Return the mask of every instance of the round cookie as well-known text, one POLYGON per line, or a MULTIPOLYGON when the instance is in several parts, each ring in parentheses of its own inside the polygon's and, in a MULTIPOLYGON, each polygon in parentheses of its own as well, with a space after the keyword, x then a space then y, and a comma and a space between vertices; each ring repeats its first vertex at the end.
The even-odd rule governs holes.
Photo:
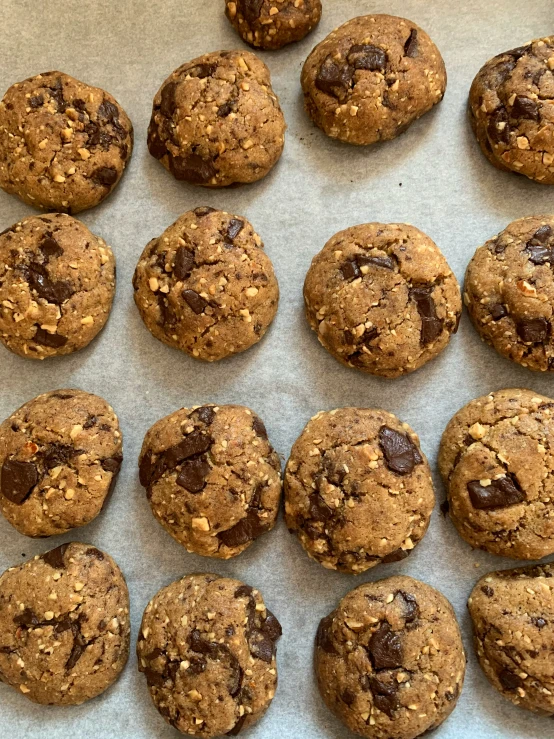
POLYGON ((351 144, 366 145, 395 138, 408 129, 410 125, 443 99, 447 80, 444 63, 439 51, 427 34, 413 22, 402 18, 386 15, 369 15, 355 18, 335 30, 314 48, 304 64, 301 81, 306 110, 313 122, 329 136, 351 144))
POLYGON ((351 731, 369 739, 413 739, 439 726, 453 711, 463 686, 466 662, 459 628, 453 609, 445 597, 429 585, 409 577, 398 576, 359 586, 346 595, 335 610, 320 622, 316 638, 315 667, 320 692, 327 706, 351 731))
POLYGON ((264 424, 258 416, 246 407, 234 405, 207 405, 191 409, 183 408, 155 423, 146 434, 139 459, 140 481, 145 488, 155 517, 168 533, 190 552, 221 559, 227 559, 236 556, 249 547, 254 540, 274 527, 279 509, 281 490, 280 459, 269 442, 264 424))
POLYGON ((211 362, 244 351, 258 342, 264 335, 276 314, 279 297, 279 289, 271 261, 264 251, 261 239, 246 219, 207 207, 201 207, 184 214, 159 237, 147 245, 138 263, 133 280, 135 302, 146 326, 157 339, 196 358, 211 362))
POLYGON ((521 707, 545 715, 554 716, 554 579, 554 565, 551 563, 532 567, 492 572, 481 578, 474 588, 468 601, 468 607, 473 622, 475 650, 481 666, 490 682, 504 697, 521 707))
POLYGON ((467 269, 464 288, 464 300, 474 325, 483 340, 492 345, 500 354, 532 370, 539 371, 554 371, 554 339, 552 332, 554 317, 554 278, 552 272, 554 261, 554 216, 532 216, 513 221, 507 228, 476 251, 467 269))
POLYGON ((514 171, 542 184, 554 184, 554 119, 552 113, 552 100, 554 96, 554 36, 550 36, 495 56, 480 69, 472 84, 469 97, 469 111, 471 124, 483 153, 494 166, 502 170, 514 171))
POLYGON ((454 415, 443 434, 439 455, 439 468, 447 490, 450 516, 460 535, 473 547, 506 557, 529 560, 538 559, 554 553, 554 445, 554 401, 529 390, 504 389, 473 400, 454 415))
POLYGON ((307 425, 293 447, 285 471, 285 512, 288 529, 296 533, 308 555, 327 568, 358 574, 378 564, 398 561, 405 558, 423 537, 428 527, 435 500, 432 480, 428 464, 420 449, 417 436, 407 424, 402 423, 393 415, 381 410, 357 408, 343 408, 317 414, 307 425))
POLYGON ((272 89, 269 70, 266 65, 251 52, 241 51, 220 51, 207 54, 182 65, 167 78, 154 98, 153 110, 148 132, 148 147, 150 152, 178 180, 209 187, 223 187, 235 184, 256 182, 266 176, 280 158, 284 145, 285 122, 277 97, 272 89))
POLYGON ((122 460, 122 438, 117 417, 106 401, 99 397, 79 390, 65 389, 40 395, 22 406, 0 425, 0 509, 5 518, 22 534, 32 537, 45 537, 62 533, 91 522, 101 511, 114 487, 122 460))
POLYGON ((275 50, 293 42, 300 41, 316 27, 320 20, 322 12, 321 0, 225 0, 226 6, 226 16, 244 41, 252 46, 268 50, 275 50))
POLYGON ((353 227, 337 233, 314 258, 305 280, 304 291, 307 318, 319 341, 341 363, 375 375, 395 377, 412 372, 439 354, 447 345, 452 334, 456 332, 462 308, 459 286, 442 253, 430 238, 411 225, 371 223, 353 227))
POLYGON ((103 692, 116 681, 128 660, 130 631, 129 596, 124 577, 116 563, 105 553, 87 544, 71 543, 62 545, 23 564, 8 569, 0 578, 0 680, 10 685, 34 702, 47 705, 77 705, 93 698, 103 692))
POLYGON ((63 73, 55 71, 36 76, 11 86, 0 103, 0 188, 11 194, 15 194, 32 207, 74 214, 97 205, 107 197, 117 184, 131 155, 133 144, 133 127, 124 110, 110 94, 99 88, 92 87, 63 73))
POLYGON ((115 260, 112 250, 102 239, 91 233, 84 224, 65 214, 53 214, 26 218, 0 234, 0 340, 8 349, 21 356, 34 359, 70 354, 87 346, 103 328, 109 317, 115 291, 116 273, 115 260))
POLYGON ((145 675, 153 702, 167 722, 184 734, 205 739, 227 735, 236 735, 254 724, 263 716, 274 696, 277 686, 276 642, 282 633, 279 622, 265 606, 261 593, 240 581, 211 574, 193 574, 173 583, 159 591, 149 603, 144 613, 137 646, 139 669, 145 675))

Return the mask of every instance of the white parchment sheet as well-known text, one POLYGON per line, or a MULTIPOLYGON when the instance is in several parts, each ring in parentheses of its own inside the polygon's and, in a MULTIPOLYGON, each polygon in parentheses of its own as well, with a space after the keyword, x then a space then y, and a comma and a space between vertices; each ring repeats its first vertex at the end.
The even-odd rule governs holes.
MULTIPOLYGON (((434 735, 443 739, 545 739, 554 737, 554 722, 518 709, 499 696, 482 675, 472 651, 466 600, 475 581, 488 570, 514 565, 509 561, 469 549, 436 507, 428 535, 406 561, 371 570, 358 578, 327 571, 309 559, 282 522, 237 559, 221 562, 187 554, 155 521, 138 480, 137 459, 144 432, 159 418, 180 407, 208 402, 249 404, 265 421, 273 444, 285 459, 307 420, 319 410, 351 405, 385 407, 413 426, 434 469, 439 503, 445 495, 435 467, 440 435, 452 414, 472 398, 501 387, 520 386, 554 397, 554 376, 540 376, 509 362, 481 343, 465 314, 451 345, 438 359, 405 379, 381 380, 341 366, 320 347, 303 316, 302 284, 311 259, 337 230, 368 221, 408 222, 428 233, 442 249, 460 281, 474 249, 517 217, 554 211, 554 190, 494 169, 481 155, 466 122, 466 98, 473 75, 490 56, 554 32, 554 8, 551 0, 324 0, 324 18, 312 36, 282 51, 260 53, 270 69, 289 127, 283 159, 270 175, 256 185, 212 192, 176 182, 147 152, 145 139, 153 95, 167 75, 182 63, 207 51, 244 46, 224 17, 224 0, 0 0, 0 95, 14 82, 55 68, 110 91, 124 107, 135 125, 136 147, 128 171, 116 191, 104 204, 79 216, 112 245, 117 258, 118 284, 114 310, 105 331, 87 349, 71 356, 39 363, 16 357, 0 346, 0 419, 42 391, 74 386, 106 397, 118 413, 123 428, 125 460, 113 498, 99 518, 87 527, 47 541, 27 539, 0 519, 0 570, 66 541, 81 539, 108 551, 124 570, 132 596, 132 655, 121 679, 106 694, 78 708, 38 707, 5 685, 0 685, 0 737, 35 739, 178 738, 153 707, 143 677, 137 673, 134 644, 143 609, 158 589, 188 572, 213 571, 238 578, 260 588, 270 609, 280 618, 285 632, 278 646, 279 688, 267 716, 247 735, 253 739, 342 739, 351 736, 320 701, 312 674, 312 646, 317 623, 352 586, 400 572, 415 576, 440 589, 452 601, 463 628, 469 660, 466 684, 455 713, 434 735), (207 204, 246 216, 262 235, 282 288, 280 306, 274 325, 261 343, 243 355, 208 366, 157 342, 144 327, 133 303, 131 277, 142 248, 187 209, 207 204), (403 15, 426 29, 444 54, 450 82, 443 102, 396 141, 364 149, 333 142, 312 126, 303 110, 299 78, 302 63, 314 44, 350 17, 375 12, 403 15)), ((0 231, 33 211, 0 191, 0 231)))

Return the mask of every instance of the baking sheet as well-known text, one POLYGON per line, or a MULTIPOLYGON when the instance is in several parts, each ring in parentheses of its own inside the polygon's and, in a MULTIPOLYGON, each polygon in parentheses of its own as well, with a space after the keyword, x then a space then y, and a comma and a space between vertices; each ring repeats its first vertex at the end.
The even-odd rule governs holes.
MULTIPOLYGON (((452 601, 462 625, 469 658, 466 686, 454 714, 435 734, 442 739, 552 738, 553 721, 531 715, 502 699, 484 678, 473 655, 465 603, 473 584, 484 572, 514 563, 470 549, 436 508, 429 533, 407 561, 371 570, 358 578, 328 571, 308 559, 282 522, 237 559, 225 562, 189 555, 154 520, 138 479, 136 461, 144 433, 155 420, 179 407, 208 402, 248 404, 263 417, 275 447, 285 458, 307 420, 319 410, 349 405, 385 407, 414 427, 435 470, 438 500, 445 496, 435 468, 439 437, 451 415, 471 398, 501 387, 520 386, 554 396, 554 378, 534 374, 509 362, 481 343, 464 314, 458 334, 440 358, 409 377, 386 382, 342 367, 320 347, 303 317, 302 284, 311 259, 336 231, 371 220, 410 222, 429 234, 442 249, 460 281, 474 249, 516 217, 553 211, 554 190, 494 169, 480 154, 466 123, 465 106, 469 84, 482 63, 495 54, 553 32, 553 3, 542 0, 434 0, 324 0, 324 20, 310 37, 284 51, 260 54, 271 70, 289 127, 283 160, 266 179, 252 186, 215 192, 177 183, 146 151, 145 140, 152 99, 163 79, 180 64, 206 51, 244 46, 223 16, 224 0, 2 0, 0 22, 0 95, 13 82, 55 68, 112 92, 136 125, 136 148, 128 171, 117 190, 102 206, 80 215, 84 222, 113 246, 117 259, 118 289, 112 316, 102 335, 83 352, 40 364, 19 358, 0 347, 0 419, 40 392, 74 386, 107 397, 119 414, 124 434, 125 460, 113 498, 104 513, 89 526, 49 541, 26 539, 0 519, 0 566, 1 570, 68 540, 82 540, 109 551, 123 569, 131 591, 133 644, 144 607, 158 589, 188 572, 213 571, 260 586, 269 607, 280 618, 285 633, 278 646, 279 688, 269 713, 247 736, 254 738, 338 739, 352 735, 323 706, 314 683, 311 664, 313 639, 317 624, 354 585, 400 572, 418 577, 438 588, 452 601), (282 297, 275 324, 261 344, 242 355, 213 365, 200 364, 155 340, 143 326, 132 300, 131 275, 144 245, 187 210, 203 203, 249 217, 263 238, 279 279, 282 297), (428 31, 444 54, 450 83, 443 103, 394 142, 364 150, 331 141, 311 125, 303 111, 298 74, 313 45, 346 19, 373 11, 407 16, 428 31)), ((179 734, 165 723, 153 707, 132 651, 128 666, 118 683, 99 698, 77 708, 37 707, 5 685, 0 685, 0 735, 14 738, 176 738, 179 734)), ((0 231, 33 211, 0 191, 0 231)))

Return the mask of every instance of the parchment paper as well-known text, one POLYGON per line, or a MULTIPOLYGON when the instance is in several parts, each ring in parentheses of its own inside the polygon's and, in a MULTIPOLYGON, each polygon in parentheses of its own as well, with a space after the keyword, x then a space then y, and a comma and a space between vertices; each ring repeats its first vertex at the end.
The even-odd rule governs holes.
MULTIPOLYGON (((466 314, 449 348, 438 359, 407 378, 385 381, 342 367, 320 347, 303 316, 302 284, 311 259, 336 231, 372 220, 410 222, 428 233, 442 249, 460 281, 474 249, 517 217, 554 211, 554 190, 494 169, 482 156, 467 126, 465 108, 469 84, 480 66, 493 55, 554 31, 552 3, 544 0, 324 0, 324 17, 318 29, 304 41, 279 52, 261 53, 271 71, 289 126, 284 157, 272 174, 258 184, 238 189, 209 191, 178 183, 146 152, 145 139, 153 95, 167 75, 182 63, 209 50, 244 47, 224 17, 221 0, 2 0, 0 19, 0 95, 13 82, 55 68, 112 92, 125 108, 135 124, 136 148, 128 171, 115 193, 101 206, 81 215, 83 222, 113 245, 118 267, 117 299, 107 328, 90 347, 69 357, 38 363, 18 358, 0 346, 0 415, 2 419, 39 392, 75 386, 107 397, 119 415, 124 433, 125 462, 112 501, 99 518, 88 527, 48 541, 27 539, 0 519, 0 570, 69 540, 82 540, 109 551, 123 569, 131 591, 133 639, 130 661, 120 680, 104 695, 78 708, 37 707, 8 687, 0 684, 0 736, 15 739, 177 738, 152 705, 143 676, 137 674, 134 642, 144 607, 158 589, 188 572, 213 571, 238 578, 260 588, 285 630, 278 649, 279 689, 267 715, 247 736, 254 738, 336 739, 351 736, 320 701, 312 674, 312 645, 317 624, 354 585, 400 572, 415 576, 439 588, 454 605, 463 628, 469 659, 466 685, 454 714, 435 734, 442 739, 553 738, 554 723, 512 706, 487 683, 473 654, 465 602, 474 583, 484 572, 514 563, 470 549, 436 508, 428 535, 406 561, 373 569, 358 578, 326 571, 308 558, 282 522, 237 559, 222 562, 189 555, 155 522, 138 479, 136 462, 144 432, 158 418, 180 407, 207 402, 248 404, 265 419, 272 442, 285 459, 307 420, 319 410, 351 405, 385 407, 416 428, 434 470, 439 502, 445 496, 435 468, 440 435, 452 414, 472 398, 500 387, 520 386, 554 396, 554 377, 537 375, 506 361, 480 342, 466 314), (211 365, 201 364, 155 340, 144 327, 132 300, 131 277, 143 246, 187 210, 203 203, 249 217, 263 238, 276 269, 282 293, 278 315, 268 335, 258 346, 235 358, 211 365), (394 142, 364 149, 333 142, 312 126, 303 110, 299 79, 302 63, 315 43, 348 18, 372 12, 404 15, 428 31, 443 52, 450 80, 444 102, 394 142)), ((17 200, 0 192, 0 230, 33 212, 17 200)))

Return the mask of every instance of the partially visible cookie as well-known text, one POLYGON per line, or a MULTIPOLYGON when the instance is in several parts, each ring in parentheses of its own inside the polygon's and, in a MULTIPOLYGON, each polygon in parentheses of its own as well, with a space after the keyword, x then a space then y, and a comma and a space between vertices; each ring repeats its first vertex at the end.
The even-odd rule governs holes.
POLYGON ((136 268, 133 280, 135 302, 146 326, 157 339, 198 359, 216 361, 250 348, 264 336, 277 311, 279 288, 270 258, 265 252, 261 239, 246 219, 207 207, 201 207, 184 214, 158 238, 151 241, 144 250, 136 268))
POLYGON ((492 685, 506 698, 521 707, 545 715, 554 716, 554 565, 550 563, 531 567, 491 572, 481 578, 474 588, 468 601, 468 606, 474 629, 474 646, 481 666, 492 685))
POLYGON ((30 78, 9 88, 0 103, 0 187, 8 193, 17 195, 25 202, 37 208, 74 214, 97 205, 104 200, 117 185, 130 158, 133 145, 133 127, 123 108, 109 93, 79 81, 64 73, 53 71, 30 78))
POLYGON ((320 692, 327 706, 350 730, 367 739, 414 739, 439 726, 454 710, 463 685, 466 662, 460 631, 453 609, 445 597, 429 585, 409 577, 399 576, 363 584, 346 595, 335 610, 321 621, 317 632, 315 652, 315 669, 320 692))
POLYGON ((62 545, 23 564, 8 569, 0 578, 0 680, 10 685, 34 702, 47 705, 78 705, 97 696, 115 682, 127 662, 130 636, 129 597, 124 577, 116 563, 105 553, 87 544, 71 543, 62 545))
POLYGON ((154 98, 153 110, 148 132, 148 147, 150 152, 178 180, 209 187, 223 187, 235 184, 254 182, 266 176, 281 156, 284 145, 285 122, 277 97, 273 91, 268 67, 250 51, 240 50, 209 53, 182 65, 167 78, 154 98))
POLYGON ((532 216, 519 219, 510 224, 499 234, 477 250, 467 268, 464 289, 464 300, 475 327, 483 339, 504 356, 534 371, 554 371, 554 278, 552 270, 554 263, 554 216, 532 216))
POLYGON ((319 341, 334 357, 344 364, 375 375, 394 377, 415 371, 443 351, 458 326, 462 306, 459 285, 443 254, 430 238, 411 225, 371 223, 352 227, 336 234, 313 260, 305 280, 304 291, 307 318, 319 341))
POLYGON ((428 464, 419 447, 419 440, 410 427, 386 411, 360 408, 343 408, 317 414, 308 424, 293 446, 285 474, 285 512, 288 529, 296 533, 308 555, 327 568, 358 574, 383 562, 394 562, 406 558, 423 537, 428 527, 435 500, 432 480, 428 464))
POLYGON ((117 416, 104 399, 80 390, 64 389, 40 395, 22 406, 0 425, 0 509, 5 518, 21 533, 31 537, 45 537, 65 532, 88 523, 100 513, 114 487, 122 460, 122 437, 117 416))
POLYGON ((114 255, 110 247, 99 237, 91 233, 85 225, 68 215, 54 214, 27 218, 0 233, 0 340, 9 349, 20 356, 37 359, 69 354, 87 346, 103 328, 109 317, 115 291, 116 272, 114 255))
POLYGON ((315 28, 320 20, 322 11, 321 0, 225 0, 226 6, 226 16, 244 41, 254 47, 270 50, 280 49, 287 44, 301 40, 315 28))
POLYGON ((450 516, 460 535, 472 546, 502 556, 527 560, 540 559, 554 552, 554 401, 529 390, 504 389, 473 400, 453 416, 442 437, 439 455, 439 468, 447 490, 450 516))
POLYGON ((329 136, 348 143, 366 145, 395 138, 408 129, 410 125, 443 99, 446 87, 446 71, 440 52, 428 35, 412 21, 389 15, 370 15, 354 18, 335 30, 314 48, 304 64, 301 81, 306 110, 312 121, 329 136))
POLYGON ((273 699, 277 686, 276 642, 281 634, 281 627, 277 619, 266 607, 259 591, 239 581, 210 574, 187 575, 159 591, 149 603, 144 614, 137 644, 139 670, 144 673, 153 702, 166 721, 183 734, 208 739, 225 735, 234 736, 256 723, 263 715, 273 699))
POLYGON ((145 436, 139 460, 140 480, 146 491, 153 513, 162 526, 189 551, 206 556, 227 559, 238 555, 252 544, 254 540, 274 527, 279 509, 281 490, 280 460, 269 441, 264 424, 258 416, 246 407, 234 405, 206 405, 192 409, 183 408, 155 423, 145 436))
POLYGON ((469 110, 472 127, 483 152, 490 162, 499 169, 512 171, 544 184, 554 184, 554 118, 552 112, 552 100, 554 96, 554 36, 535 40, 526 45, 495 56, 484 65, 476 76, 472 84, 469 97, 469 110))

